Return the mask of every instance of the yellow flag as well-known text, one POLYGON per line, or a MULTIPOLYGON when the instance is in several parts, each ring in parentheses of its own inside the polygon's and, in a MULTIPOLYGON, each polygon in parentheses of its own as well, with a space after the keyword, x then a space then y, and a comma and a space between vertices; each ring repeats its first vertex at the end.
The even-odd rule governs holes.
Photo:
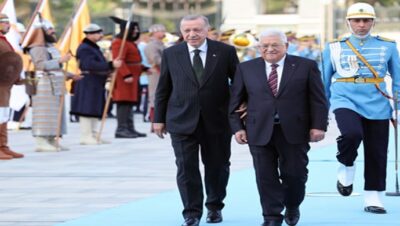
MULTIPOLYGON (((83 30, 86 26, 90 24, 90 16, 89 11, 86 0, 81 0, 73 17, 68 25, 65 29, 57 44, 58 49, 61 51, 62 55, 70 52, 74 56, 78 47, 84 38, 85 36, 83 30)), ((79 69, 78 64, 75 57, 68 62, 64 66, 66 71, 76 74, 79 73, 79 69)))
POLYGON ((53 18, 51 14, 50 6, 48 0, 43 0, 41 5, 40 6, 39 11, 41 14, 42 18, 43 18, 49 21, 54 24, 53 22, 53 18))

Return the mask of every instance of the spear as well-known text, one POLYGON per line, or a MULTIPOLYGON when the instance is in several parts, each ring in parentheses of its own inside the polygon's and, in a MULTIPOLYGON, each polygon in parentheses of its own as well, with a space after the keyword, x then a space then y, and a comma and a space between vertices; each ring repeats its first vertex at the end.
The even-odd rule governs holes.
MULTIPOLYGON (((112 94, 115 85, 116 77, 117 70, 113 70, 115 71, 111 74, 111 79, 110 86, 105 105, 103 112, 102 117, 101 123, 99 131, 97 135, 97 142, 100 143, 101 137, 102 132, 104 127, 105 121, 107 115, 107 111, 111 102, 112 94)), ((126 43, 126 41, 128 34, 129 27, 133 18, 133 12, 135 4, 132 4, 131 6, 129 19, 128 19, 124 32, 121 46, 120 46, 118 54, 116 59, 120 59, 122 55, 123 50, 126 43)))

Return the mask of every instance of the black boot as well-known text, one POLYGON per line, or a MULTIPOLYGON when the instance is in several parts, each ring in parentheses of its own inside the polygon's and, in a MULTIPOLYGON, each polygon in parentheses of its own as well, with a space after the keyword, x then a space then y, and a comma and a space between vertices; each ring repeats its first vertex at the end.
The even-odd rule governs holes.
POLYGON ((128 131, 129 129, 131 133, 132 131, 132 133, 137 135, 137 137, 144 137, 148 136, 144 133, 139 132, 135 130, 134 121, 134 116, 132 110, 131 111, 128 118, 128 131))
POLYGON ((132 132, 129 128, 130 128, 128 123, 129 113, 131 113, 131 107, 130 105, 122 104, 117 104, 117 127, 115 135, 115 138, 136 138, 139 136, 138 135, 132 132))

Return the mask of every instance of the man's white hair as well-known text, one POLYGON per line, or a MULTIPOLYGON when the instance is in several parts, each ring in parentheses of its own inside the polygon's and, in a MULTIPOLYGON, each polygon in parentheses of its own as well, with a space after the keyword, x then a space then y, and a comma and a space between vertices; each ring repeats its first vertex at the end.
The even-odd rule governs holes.
POLYGON ((278 36, 281 40, 283 43, 287 43, 287 38, 284 32, 281 31, 277 29, 265 29, 267 30, 263 30, 259 35, 259 40, 260 40, 265 37, 278 36))

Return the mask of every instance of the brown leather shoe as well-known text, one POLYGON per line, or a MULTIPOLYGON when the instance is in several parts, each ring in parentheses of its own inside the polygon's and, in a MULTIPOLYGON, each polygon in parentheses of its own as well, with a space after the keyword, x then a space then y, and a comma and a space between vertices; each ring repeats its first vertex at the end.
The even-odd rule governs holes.
POLYGON ((23 158, 24 156, 24 155, 13 151, 8 148, 2 148, 1 151, 2 152, 7 155, 12 156, 14 158, 23 158))
POLYGON ((0 152, 0 160, 9 160, 13 158, 11 155, 8 155, 1 151, 0 152))

